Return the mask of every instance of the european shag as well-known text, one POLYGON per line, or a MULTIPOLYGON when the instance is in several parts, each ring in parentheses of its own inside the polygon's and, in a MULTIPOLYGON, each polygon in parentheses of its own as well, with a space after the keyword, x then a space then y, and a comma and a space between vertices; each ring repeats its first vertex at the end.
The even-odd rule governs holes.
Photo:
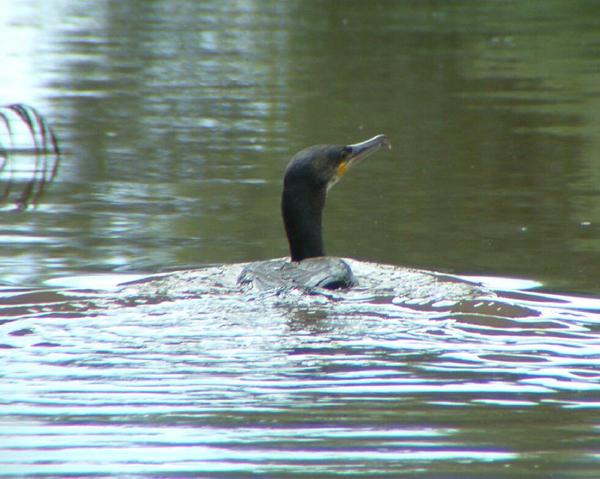
POLYGON ((283 218, 291 255, 291 262, 276 260, 252 263, 243 270, 238 280, 238 284, 247 285, 251 284, 260 289, 268 289, 289 286, 312 288, 318 287, 331 289, 346 288, 355 285, 356 281, 348 264, 339 258, 326 257, 322 237, 322 214, 328 191, 347 171, 350 167, 382 147, 391 148, 389 140, 383 135, 378 135, 370 139, 359 143, 346 145, 319 145, 306 148, 295 155, 288 165, 285 171, 281 205, 283 218))

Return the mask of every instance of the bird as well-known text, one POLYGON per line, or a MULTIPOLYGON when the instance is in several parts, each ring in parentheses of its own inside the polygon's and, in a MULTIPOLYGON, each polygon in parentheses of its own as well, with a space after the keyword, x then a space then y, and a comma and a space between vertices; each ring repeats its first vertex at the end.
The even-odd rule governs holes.
POLYGON ((349 265, 340 258, 326 256, 322 234, 322 216, 328 192, 346 173, 354 165, 381 148, 391 149, 391 143, 385 135, 379 134, 367 140, 352 144, 315 145, 304 149, 294 155, 285 169, 281 199, 281 210, 290 252, 290 261, 279 259, 249 263, 242 271, 238 278, 238 285, 255 288, 261 290, 290 287, 302 288, 310 290, 317 288, 334 289, 349 288, 356 285, 357 281, 349 265))

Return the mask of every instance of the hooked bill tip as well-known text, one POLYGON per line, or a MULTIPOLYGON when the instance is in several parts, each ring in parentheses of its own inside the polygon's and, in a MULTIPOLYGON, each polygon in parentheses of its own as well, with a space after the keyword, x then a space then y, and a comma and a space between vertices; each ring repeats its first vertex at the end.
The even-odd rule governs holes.
POLYGON ((380 134, 375 137, 375 138, 380 140, 381 145, 385 147, 387 150, 391 150, 392 149, 392 145, 390 140, 384 134, 380 134))
POLYGON ((379 148, 383 146, 384 147, 389 150, 391 150, 391 143, 387 137, 383 134, 379 134, 369 139, 359 143, 347 145, 360 153, 365 150, 371 150, 379 148))

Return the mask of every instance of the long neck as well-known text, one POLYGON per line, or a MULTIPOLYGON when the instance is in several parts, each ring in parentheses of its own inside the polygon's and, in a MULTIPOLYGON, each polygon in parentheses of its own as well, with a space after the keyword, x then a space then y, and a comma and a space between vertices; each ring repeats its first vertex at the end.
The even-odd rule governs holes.
POLYGON ((322 237, 321 221, 326 192, 324 189, 316 194, 305 187, 285 187, 282 196, 282 213, 289 244, 292 261, 300 261, 306 258, 321 256, 325 256, 322 237))

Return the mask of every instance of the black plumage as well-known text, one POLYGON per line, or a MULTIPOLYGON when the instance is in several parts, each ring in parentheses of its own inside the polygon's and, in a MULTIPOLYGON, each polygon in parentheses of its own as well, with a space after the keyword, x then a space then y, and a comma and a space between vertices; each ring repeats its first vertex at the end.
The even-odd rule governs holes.
POLYGON ((349 167, 376 151, 382 147, 391 147, 387 138, 383 135, 378 135, 364 142, 347 145, 319 145, 306 148, 295 155, 286 168, 281 202, 282 214, 290 249, 291 263, 279 260, 252 263, 243 270, 238 282, 244 285, 251 284, 262 289, 281 286, 308 287, 322 287, 332 289, 352 286, 356 282, 349 266, 339 258, 326 257, 322 237, 322 215, 328 191, 345 173, 349 167))

